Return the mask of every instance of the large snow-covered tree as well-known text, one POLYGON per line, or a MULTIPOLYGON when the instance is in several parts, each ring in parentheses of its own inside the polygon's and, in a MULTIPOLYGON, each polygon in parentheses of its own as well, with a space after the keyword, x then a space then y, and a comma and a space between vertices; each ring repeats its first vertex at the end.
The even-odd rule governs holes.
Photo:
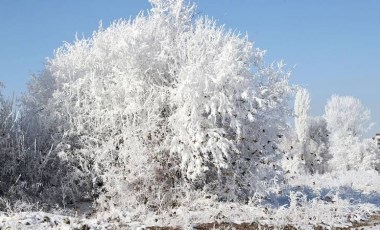
POLYGON ((71 44, 67 43, 56 51, 55 57, 49 60, 43 73, 31 81, 29 93, 24 100, 28 111, 33 111, 31 118, 37 121, 55 151, 77 169, 75 174, 84 186, 86 178, 94 178, 93 190, 103 186, 104 195, 98 199, 113 199, 109 204, 125 205, 132 203, 134 196, 137 203, 154 208, 161 204, 173 205, 177 202, 172 194, 179 188, 188 187, 214 193, 222 200, 246 200, 256 193, 265 191, 267 184, 276 182, 280 176, 278 164, 279 156, 277 149, 278 138, 286 127, 286 121, 288 97, 292 89, 288 82, 289 74, 282 63, 266 65, 263 60, 265 52, 254 47, 248 38, 227 30, 208 17, 195 17, 195 6, 182 0, 151 0, 152 9, 130 21, 121 20, 114 22, 107 28, 101 28, 89 39, 79 39, 71 44))

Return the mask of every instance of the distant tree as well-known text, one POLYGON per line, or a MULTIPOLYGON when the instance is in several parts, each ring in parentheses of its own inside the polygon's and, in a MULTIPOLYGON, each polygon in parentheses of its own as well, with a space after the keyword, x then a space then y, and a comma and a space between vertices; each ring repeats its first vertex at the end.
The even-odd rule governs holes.
POLYGON ((13 108, 12 104, 4 97, 3 92, 4 86, 2 82, 0 82, 0 167, 0 197, 4 196, 9 187, 9 179, 10 174, 6 172, 13 169, 11 165, 8 165, 10 156, 12 155, 14 147, 14 142, 12 129, 13 123, 13 108))
POLYGON ((329 141, 326 121, 320 117, 313 117, 309 115, 310 103, 311 102, 309 93, 305 88, 300 88, 297 92, 295 98, 294 114, 295 120, 295 136, 290 133, 288 135, 283 143, 283 149, 286 154, 282 161, 284 169, 289 173, 294 174, 305 174, 324 173, 327 169, 327 163, 330 158, 329 153, 329 141))
POLYGON ((303 88, 299 88, 296 93, 294 103, 294 129, 293 129, 286 133, 286 135, 282 143, 282 150, 284 151, 285 155, 282 160, 282 165, 284 169, 287 173, 296 174, 301 174, 305 173, 306 169, 304 154, 305 154, 308 140, 309 127, 308 122, 309 118, 310 102, 310 98, 309 94, 307 90, 303 88))
POLYGON ((2 91, 4 88, 4 86, 2 82, 0 82, 0 135, 1 139, 0 140, 1 150, 3 151, 7 151, 6 149, 12 145, 10 142, 11 140, 11 131, 13 127, 13 120, 14 116, 13 109, 13 104, 11 100, 7 100, 2 93, 2 91))
MULTIPOLYGON (((8 156, 15 153, 14 152, 17 143, 16 138, 17 127, 15 123, 15 117, 16 119, 14 108, 14 100, 10 100, 5 97, 2 93, 4 86, 2 82, 0 82, 0 158, 3 164, 1 164, 3 169, 1 175, 1 176, 5 177, 5 169, 11 166, 4 164, 4 160, 7 160, 8 156)), ((0 179, 0 183, 5 180, 0 179)))
POLYGON ((309 140, 307 150, 305 153, 306 168, 308 169, 308 173, 312 174, 317 173, 322 174, 328 171, 328 166, 330 159, 331 161, 330 144, 329 137, 330 133, 327 128, 327 124, 325 119, 321 117, 311 117, 309 120, 309 140))
POLYGON ((370 111, 364 107, 360 100, 349 96, 341 96, 333 95, 326 105, 324 116, 327 122, 327 127, 331 134, 330 143, 331 141, 331 152, 333 156, 331 163, 331 170, 346 170, 372 167, 378 154, 373 142, 369 141, 363 141, 363 135, 372 126, 369 122, 370 118, 370 111))
POLYGON ((309 127, 308 122, 310 110, 310 104, 311 102, 309 92, 304 88, 300 88, 296 93, 294 110, 295 116, 295 128, 298 140, 305 145, 305 143, 308 138, 309 127))
POLYGON ((362 137, 364 133, 370 129, 371 125, 369 122, 370 120, 370 111, 362 104, 360 100, 350 96, 341 96, 333 95, 327 103, 325 109, 325 117, 328 122, 328 129, 334 133, 334 135, 345 135, 349 134, 355 137, 362 137))

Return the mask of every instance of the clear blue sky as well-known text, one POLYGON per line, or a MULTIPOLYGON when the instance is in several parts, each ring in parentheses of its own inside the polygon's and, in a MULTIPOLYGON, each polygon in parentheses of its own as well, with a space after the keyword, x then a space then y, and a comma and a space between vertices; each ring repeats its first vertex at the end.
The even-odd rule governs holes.
MULTIPOLYGON (((283 59, 293 71, 292 82, 306 87, 310 90, 312 98, 313 113, 317 115, 322 114, 326 100, 333 94, 351 95, 361 99, 366 106, 371 109, 373 121, 378 123, 373 130, 380 132, 380 107, 379 103, 380 85, 380 0, 320 0, 316 1, 306 0, 195 0, 200 14, 212 16, 225 26, 248 34, 250 39, 254 41, 257 47, 268 50, 267 62, 283 59)), ((73 41, 76 34, 87 37, 97 28, 101 19, 105 27, 114 19, 134 17, 139 11, 151 7, 147 0, 0 0, 0 80, 6 84, 6 94, 10 96, 13 91, 17 94, 25 91, 28 78, 31 73, 37 73, 42 70, 45 58, 53 56, 53 50, 62 45, 63 41, 73 41)))

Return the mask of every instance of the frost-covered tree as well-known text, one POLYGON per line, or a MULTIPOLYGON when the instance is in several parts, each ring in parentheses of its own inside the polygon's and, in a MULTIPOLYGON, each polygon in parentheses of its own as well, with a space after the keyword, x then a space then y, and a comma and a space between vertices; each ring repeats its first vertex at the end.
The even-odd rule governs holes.
POLYGON ((312 174, 317 173, 322 174, 328 171, 328 165, 331 158, 330 147, 330 141, 329 136, 330 134, 327 128, 327 123, 325 119, 321 117, 311 117, 309 120, 309 139, 307 147, 307 151, 304 154, 306 165, 307 171, 312 174))
POLYGON ((42 112, 47 109, 49 100, 52 95, 54 87, 54 82, 47 70, 37 75, 32 75, 28 83, 28 92, 21 97, 21 101, 22 107, 19 112, 20 116, 19 124, 23 132, 26 144, 29 145, 35 145, 38 151, 46 152, 46 148, 50 150, 52 146, 52 140, 54 137, 54 127, 56 127, 56 123, 50 114, 42 112))
POLYGON ((187 188, 214 193, 222 200, 244 201, 260 192, 265 192, 268 184, 276 182, 281 175, 278 163, 280 157, 277 148, 278 138, 285 129, 288 97, 292 89, 288 82, 289 73, 285 71, 282 63, 266 65, 263 60, 265 52, 255 48, 248 39, 216 25, 215 21, 206 17, 195 18, 195 6, 186 4, 183 0, 151 0, 152 8, 146 15, 142 13, 133 20, 118 20, 105 29, 101 28, 88 39, 79 39, 58 49, 54 58, 49 60, 42 75, 32 80, 31 89, 25 100, 27 111, 36 111, 33 118, 37 121, 55 151, 75 168, 77 183, 85 186, 89 178, 93 178, 93 195, 97 197, 100 190, 99 203, 122 205, 142 204, 152 209, 179 205, 178 191, 187 188))
POLYGON ((360 100, 349 96, 341 96, 333 95, 326 105, 324 116, 327 122, 327 127, 331 134, 330 143, 331 141, 331 153, 333 157, 331 161, 331 170, 346 170, 364 168, 370 168, 378 157, 378 154, 371 141, 363 141, 363 134, 372 126, 369 122, 370 118, 370 111, 364 107, 360 100))
POLYGON ((295 96, 294 113, 295 120, 294 125, 295 135, 289 134, 288 135, 283 143, 283 149, 286 154, 282 161, 284 169, 289 173, 294 174, 301 174, 305 173, 309 174, 320 173, 324 173, 327 169, 327 163, 330 158, 329 155, 329 141, 326 121, 320 117, 313 117, 309 115, 310 103, 311 102, 309 92, 303 88, 299 88, 295 96))
MULTIPOLYGON (((73 197, 77 196, 66 181, 70 177, 68 168, 52 151, 52 146, 47 147, 51 143, 50 138, 48 143, 43 143, 41 138, 42 130, 36 127, 35 118, 36 111, 25 111, 15 105, 16 98, 11 100, 1 94, 2 87, 0 87, 0 187, 0 196, 8 200, 11 205, 19 201, 28 202, 37 202, 50 205, 55 205, 56 203, 67 204, 64 197, 69 196, 73 197)), ((0 210, 4 208, 0 203, 0 210)))
POLYGON ((308 120, 310 116, 309 114, 310 112, 310 104, 311 102, 309 92, 304 88, 300 88, 297 92, 295 98, 294 112, 295 114, 295 127, 297 138, 301 143, 305 143, 308 138, 308 132, 309 134, 308 125, 308 120))
POLYGON ((14 112, 13 100, 7 99, 2 93, 4 85, 0 81, 0 167, 0 196, 5 194, 9 188, 10 184, 10 177, 14 176, 12 171, 14 170, 15 166, 11 165, 13 157, 16 153, 16 148, 17 144, 16 135, 17 128, 14 121, 15 117, 14 112))
POLYGON ((283 140, 281 147, 285 154, 282 160, 282 165, 286 173, 297 174, 304 173, 306 169, 304 157, 306 150, 308 138, 309 129, 309 125, 308 123, 309 119, 310 101, 310 96, 308 91, 303 88, 299 88, 296 93, 294 103, 294 128, 288 132, 283 140))
POLYGON ((0 138, 1 136, 0 142, 2 147, 1 150, 6 151, 11 151, 7 148, 11 148, 15 143, 13 143, 14 141, 14 136, 17 130, 17 128, 15 122, 16 117, 15 112, 15 100, 14 98, 10 99, 6 98, 2 93, 4 86, 2 82, 0 82, 0 138))
POLYGON ((0 129, 1 143, 4 144, 9 137, 9 133, 12 127, 12 117, 13 119, 12 113, 13 115, 12 106, 13 108, 12 103, 9 102, 11 101, 6 100, 3 94, 2 93, 4 86, 2 82, 0 82, 0 129))
POLYGON ((370 111, 362 104, 360 100, 350 96, 341 96, 333 95, 329 100, 326 105, 325 110, 325 117, 328 122, 328 129, 336 134, 350 134, 356 137, 362 137, 365 132, 368 131, 371 126, 370 122, 370 111))

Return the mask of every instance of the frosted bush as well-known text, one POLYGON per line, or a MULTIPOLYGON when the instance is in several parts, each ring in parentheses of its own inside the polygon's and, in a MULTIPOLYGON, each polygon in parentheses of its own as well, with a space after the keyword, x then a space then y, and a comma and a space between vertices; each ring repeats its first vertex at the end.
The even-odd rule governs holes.
POLYGON ((206 17, 195 17, 195 6, 186 4, 181 0, 152 0, 152 9, 130 21, 121 20, 114 22, 108 28, 96 30, 91 38, 77 40, 72 44, 67 43, 57 50, 55 57, 49 60, 42 75, 32 80, 30 93, 25 101, 32 110, 39 112, 33 117, 60 157, 76 168, 75 174, 84 191, 97 190, 90 182, 93 178, 102 178, 104 186, 99 202, 105 204, 145 206, 157 211, 161 206, 168 207, 181 205, 182 189, 197 189, 215 193, 220 200, 246 201, 256 193, 265 193, 270 184, 277 184, 282 174, 279 165, 278 138, 286 128, 287 102, 292 89, 288 82, 289 73, 285 71, 282 63, 266 65, 263 60, 265 52, 255 48, 248 39, 216 25, 215 21, 206 17))

